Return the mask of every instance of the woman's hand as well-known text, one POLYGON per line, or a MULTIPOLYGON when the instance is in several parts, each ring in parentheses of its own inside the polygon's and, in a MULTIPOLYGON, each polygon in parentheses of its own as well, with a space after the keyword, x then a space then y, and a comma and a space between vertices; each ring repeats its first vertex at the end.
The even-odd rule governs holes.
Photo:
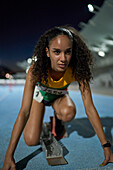
POLYGON ((105 148, 104 149, 104 154, 105 158, 104 162, 99 166, 104 166, 108 164, 109 163, 113 163, 113 154, 110 148, 111 147, 107 147, 105 148))
POLYGON ((0 170, 16 170, 16 166, 15 161, 13 157, 10 157, 6 155, 3 166, 4 167, 0 170))

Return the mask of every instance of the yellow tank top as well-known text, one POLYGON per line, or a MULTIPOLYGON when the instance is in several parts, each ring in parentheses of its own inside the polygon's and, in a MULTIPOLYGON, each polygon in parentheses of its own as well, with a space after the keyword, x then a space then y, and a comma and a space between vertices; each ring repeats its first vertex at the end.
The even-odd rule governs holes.
POLYGON ((63 76, 64 77, 62 77, 57 81, 53 80, 51 76, 50 75, 49 73, 48 75, 48 79, 47 79, 48 81, 47 86, 44 80, 41 81, 41 85, 44 86, 51 88, 60 89, 64 89, 69 86, 69 84, 75 81, 75 78, 72 74, 72 69, 69 67, 68 67, 63 76))

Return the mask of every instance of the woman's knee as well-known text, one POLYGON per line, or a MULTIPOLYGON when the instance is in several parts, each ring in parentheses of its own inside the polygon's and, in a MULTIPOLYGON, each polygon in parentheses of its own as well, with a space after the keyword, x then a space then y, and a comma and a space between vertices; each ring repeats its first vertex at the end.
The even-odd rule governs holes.
POLYGON ((40 136, 35 136, 31 133, 28 134, 28 133, 23 132, 24 142, 25 140, 26 145, 30 146, 34 146, 38 145, 40 138, 40 136))
POLYGON ((67 106, 63 108, 62 108, 60 113, 63 121, 65 122, 69 122, 69 121, 73 120, 76 114, 76 110, 75 106, 67 106))

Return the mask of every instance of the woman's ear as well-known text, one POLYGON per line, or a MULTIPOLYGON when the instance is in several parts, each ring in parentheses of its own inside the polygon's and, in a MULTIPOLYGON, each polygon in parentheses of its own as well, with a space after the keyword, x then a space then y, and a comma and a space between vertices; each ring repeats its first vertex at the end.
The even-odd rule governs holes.
POLYGON ((49 50, 46 46, 46 54, 48 58, 49 56, 49 50))

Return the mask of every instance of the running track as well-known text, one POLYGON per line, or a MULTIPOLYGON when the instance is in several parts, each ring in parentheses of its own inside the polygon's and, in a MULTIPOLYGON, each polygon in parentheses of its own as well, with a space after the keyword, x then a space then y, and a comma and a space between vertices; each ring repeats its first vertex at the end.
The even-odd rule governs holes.
MULTIPOLYGON (((15 153, 15 157, 17 168, 17 170, 61 170, 97 170, 104 169, 113 170, 113 164, 109 164, 103 168, 98 166, 103 162, 104 158, 103 150, 98 139, 89 122, 85 113, 80 93, 79 91, 70 91, 69 92, 76 105, 77 110, 77 114, 75 118, 72 122, 66 124, 66 126, 69 137, 64 139, 60 140, 64 147, 64 156, 68 163, 67 165, 49 166, 46 160, 43 152, 40 145, 33 147, 28 147, 24 142, 22 135, 19 142, 15 153)), ((19 110, 21 105, 23 90, 24 86, 13 86, 12 88, 7 86, 0 86, 0 168, 2 167, 7 147, 9 142, 12 129, 19 110)), ((113 143, 113 96, 108 96, 93 94, 92 97, 97 110, 100 116, 104 129, 106 135, 109 140, 113 143)), ((51 115, 53 115, 53 109, 50 107, 46 107, 46 111, 44 119, 45 122, 48 122, 51 115)), ((113 146, 112 149, 113 152, 113 146)))

